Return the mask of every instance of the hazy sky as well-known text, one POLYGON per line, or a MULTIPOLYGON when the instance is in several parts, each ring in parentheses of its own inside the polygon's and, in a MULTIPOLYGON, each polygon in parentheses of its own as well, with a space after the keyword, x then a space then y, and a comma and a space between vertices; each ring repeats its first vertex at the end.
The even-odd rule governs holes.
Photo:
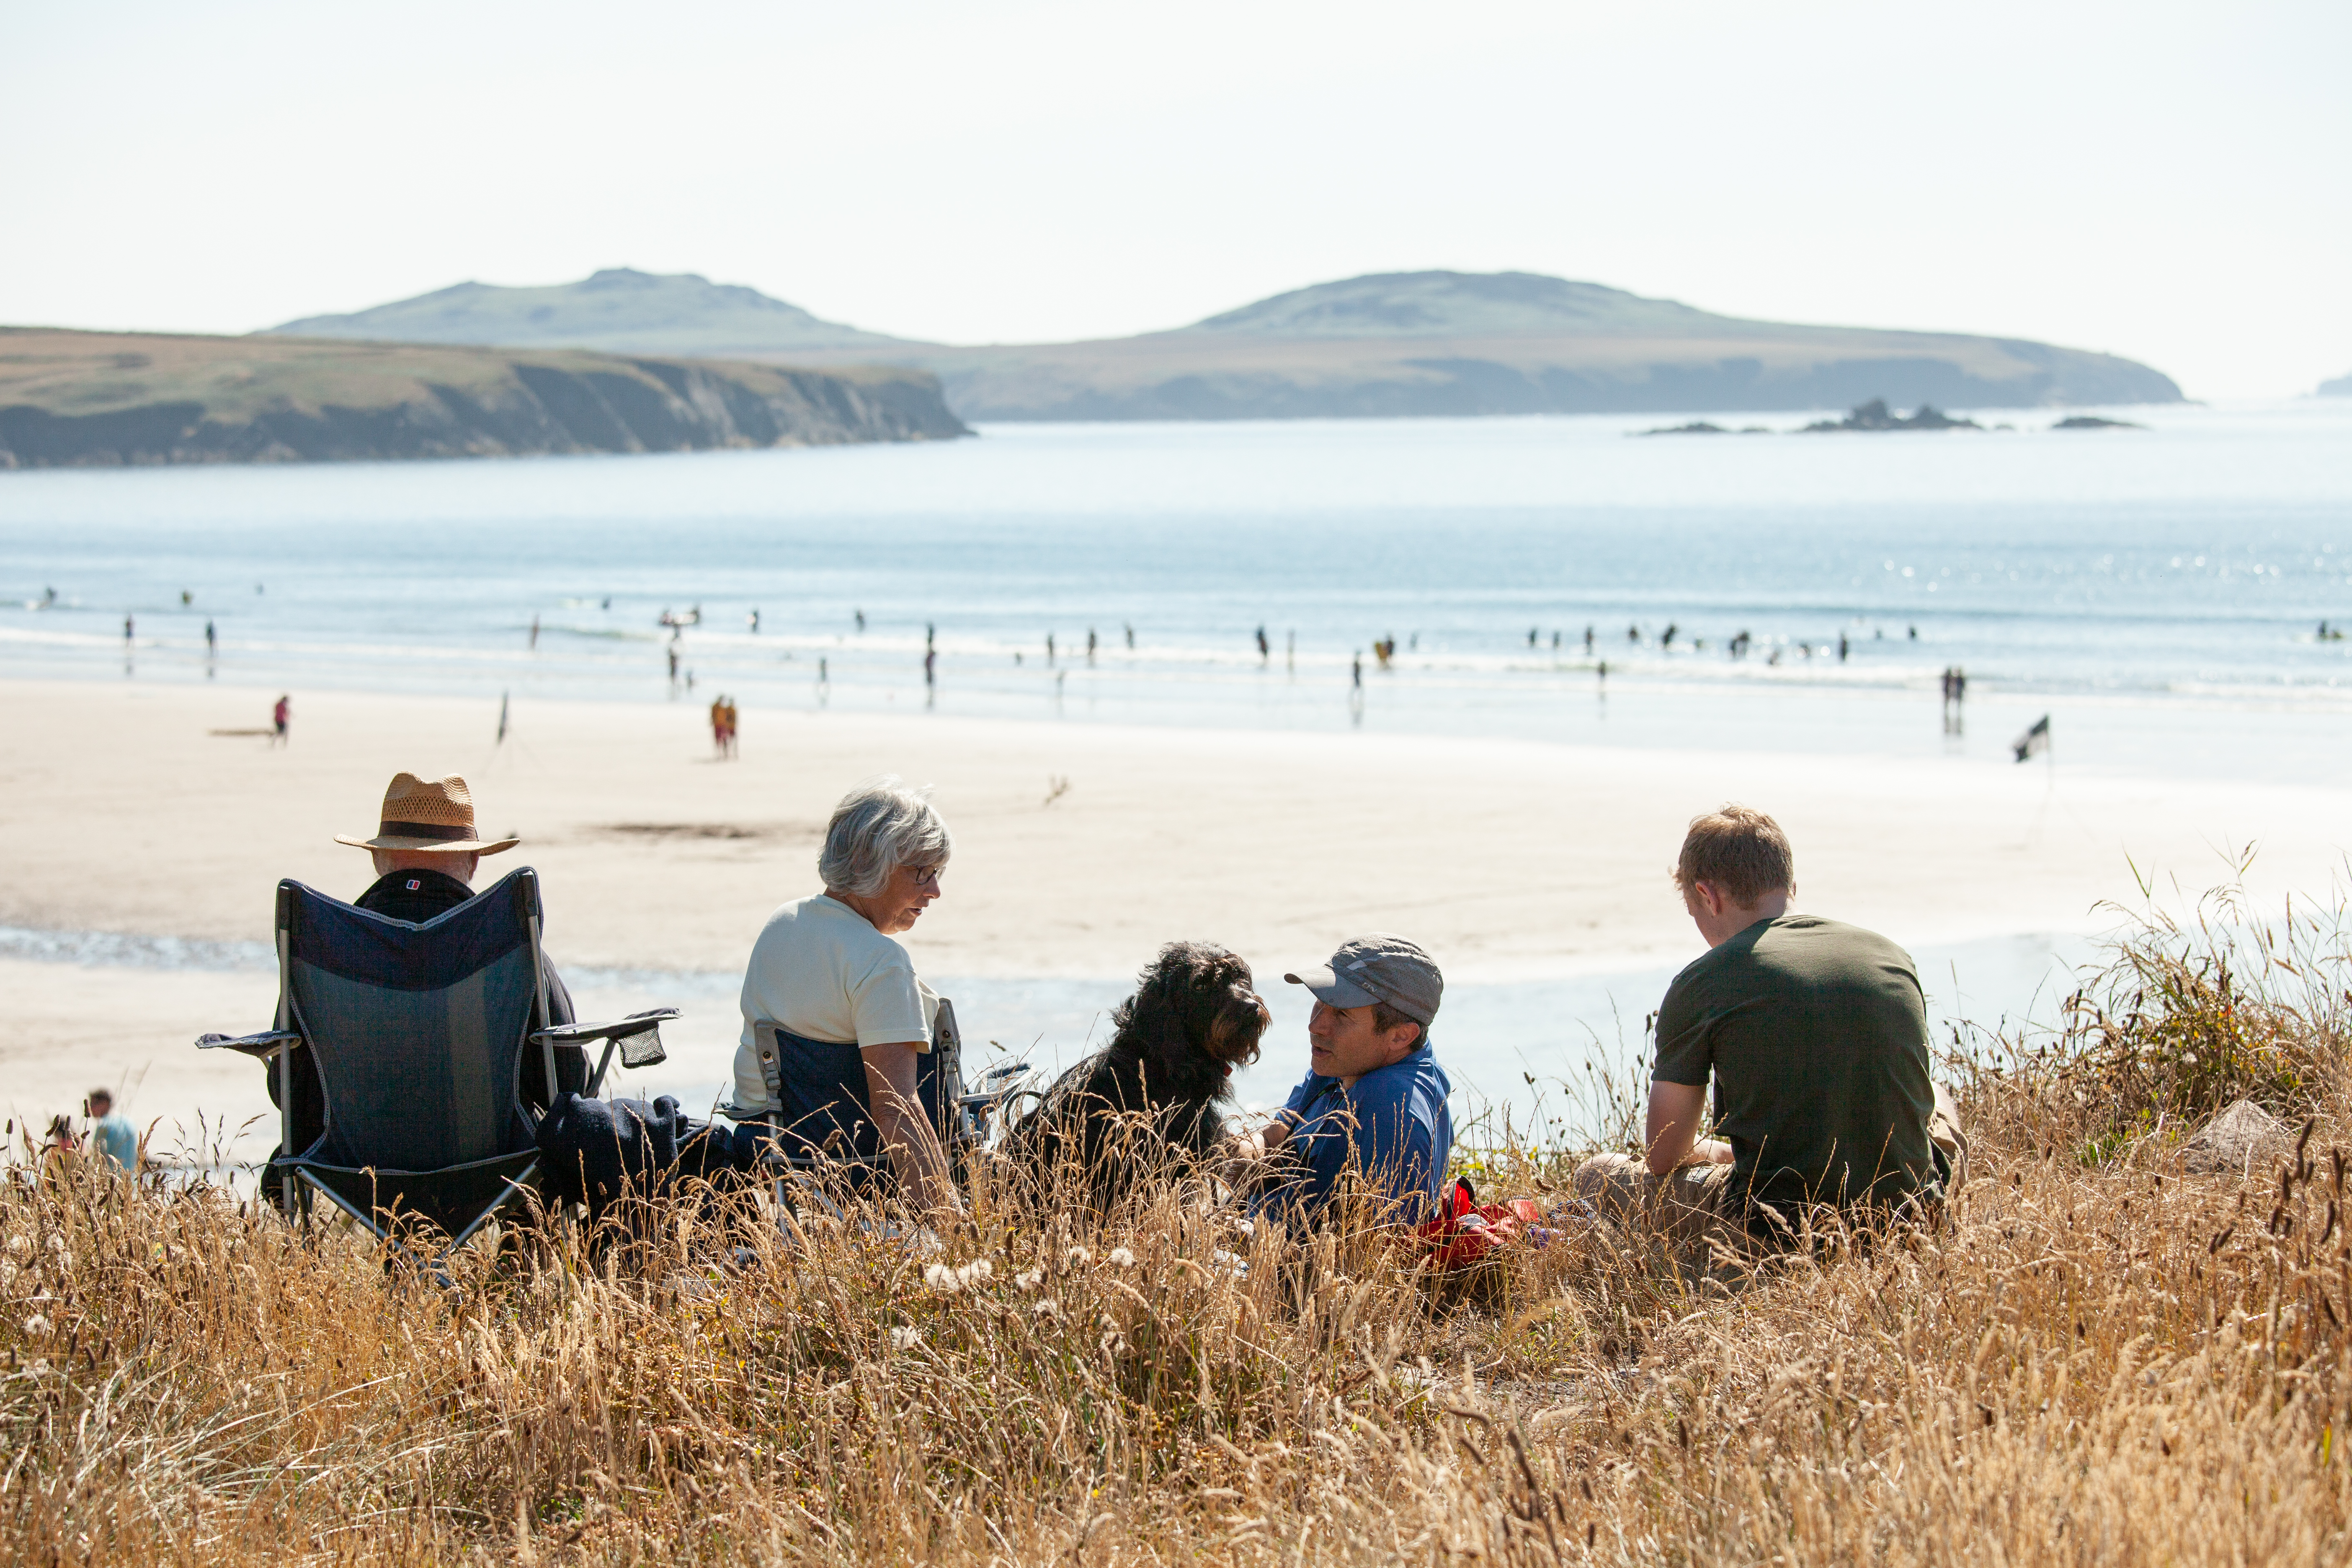
POLYGON ((1170 327, 1282 289, 1371 270, 1540 270, 1765 319, 1988 331, 2118 352, 2167 370, 2195 397, 2281 395, 2352 371, 2352 5, 2318 4, 1512 4, 1060 3, 673 4, 40 4, 0 0, 1 322, 232 331, 385 301, 464 280, 552 283, 614 264, 749 283, 828 317, 896 333, 960 342, 1062 340, 1170 327))

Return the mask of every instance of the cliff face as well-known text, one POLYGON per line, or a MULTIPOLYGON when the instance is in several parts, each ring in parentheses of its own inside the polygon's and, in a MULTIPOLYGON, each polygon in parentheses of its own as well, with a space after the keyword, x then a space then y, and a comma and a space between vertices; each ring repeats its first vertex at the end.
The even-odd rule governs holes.
POLYGON ((577 353, 0 329, 0 468, 213 462, 337 460, 696 450, 950 438, 970 433, 945 405, 937 378, 919 371, 861 365, 827 370, 577 353))

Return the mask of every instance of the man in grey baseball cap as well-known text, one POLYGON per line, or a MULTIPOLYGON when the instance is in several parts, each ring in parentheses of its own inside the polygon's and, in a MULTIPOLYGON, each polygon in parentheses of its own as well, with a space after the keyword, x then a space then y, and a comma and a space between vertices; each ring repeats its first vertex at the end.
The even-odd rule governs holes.
POLYGON ((1306 1077, 1269 1124, 1238 1141, 1236 1153, 1246 1162, 1272 1161, 1256 1209, 1286 1217, 1310 1218, 1328 1203, 1348 1173, 1353 1172, 1368 1193, 1387 1201, 1391 1219, 1412 1225, 1439 1211, 1453 1132, 1447 1101, 1451 1082, 1434 1058, 1428 1037, 1442 998, 1443 976, 1427 952, 1403 937, 1373 932, 1343 942, 1327 964, 1284 975, 1316 998, 1308 1025, 1311 1065, 1306 1077))

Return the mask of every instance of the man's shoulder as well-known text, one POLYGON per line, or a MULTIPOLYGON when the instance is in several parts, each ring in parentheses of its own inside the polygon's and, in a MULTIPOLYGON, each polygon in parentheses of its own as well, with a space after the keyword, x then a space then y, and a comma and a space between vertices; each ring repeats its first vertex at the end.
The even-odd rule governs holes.
POLYGON ((1433 1121, 1451 1092, 1450 1079, 1435 1058, 1433 1049, 1424 1047, 1358 1080, 1353 1099, 1367 1105, 1393 1106, 1423 1121, 1433 1121))
POLYGON ((1766 957, 1779 952, 1798 950, 1840 955, 1868 962, 1897 962, 1907 967, 1911 963, 1910 955, 1892 939, 1865 928, 1816 915, 1790 914, 1771 921, 1753 947, 1766 957))

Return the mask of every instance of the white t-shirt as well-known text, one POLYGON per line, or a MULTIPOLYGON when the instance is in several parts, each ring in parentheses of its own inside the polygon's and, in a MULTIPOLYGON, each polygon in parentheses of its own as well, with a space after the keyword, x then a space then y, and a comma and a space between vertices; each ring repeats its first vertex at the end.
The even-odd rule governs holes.
POLYGON ((803 1038, 868 1046, 916 1040, 928 1051, 938 997, 917 975, 904 945, 840 901, 821 894, 782 905, 762 929, 748 962, 740 1001, 744 1024, 735 1061, 735 1103, 746 1112, 772 1108, 758 1061, 753 1025, 770 1021, 803 1038))

